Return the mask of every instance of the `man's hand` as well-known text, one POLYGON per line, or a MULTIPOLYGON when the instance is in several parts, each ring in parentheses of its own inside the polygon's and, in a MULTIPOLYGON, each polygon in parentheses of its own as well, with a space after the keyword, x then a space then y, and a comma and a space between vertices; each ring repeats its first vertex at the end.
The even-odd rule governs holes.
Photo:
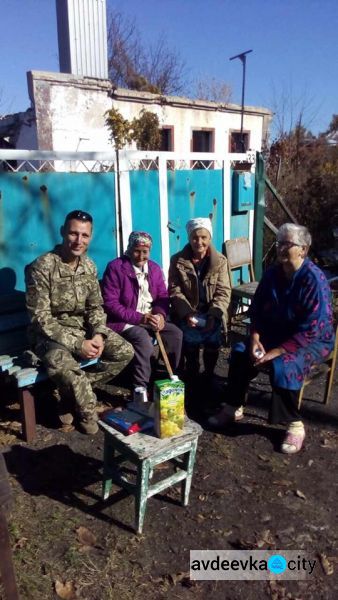
POLYGON ((104 346, 104 342, 102 337, 100 334, 96 334, 92 339, 83 341, 81 349, 81 356, 86 359, 99 358, 103 352, 104 346))
POLYGON ((95 334, 92 339, 92 343, 98 348, 99 354, 98 356, 101 356, 104 349, 104 339, 102 335, 100 334, 95 334))

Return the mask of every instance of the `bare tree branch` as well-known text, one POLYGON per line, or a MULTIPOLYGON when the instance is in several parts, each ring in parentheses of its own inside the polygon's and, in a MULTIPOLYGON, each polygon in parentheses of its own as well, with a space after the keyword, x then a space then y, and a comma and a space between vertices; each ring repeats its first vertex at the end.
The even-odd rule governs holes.
POLYGON ((229 84, 223 81, 218 80, 214 77, 212 78, 200 79, 196 82, 194 91, 193 96, 198 99, 212 101, 226 104, 230 102, 232 97, 232 90, 229 84))
POLYGON ((271 107, 274 113, 274 117, 272 127, 272 138, 279 138, 284 135, 288 135, 297 127, 303 127, 307 130, 309 130, 318 113, 320 106, 315 105, 315 98, 310 96, 306 88, 296 94, 291 80, 287 85, 283 84, 277 88, 275 84, 272 84, 272 94, 271 107))
POLYGON ((144 45, 135 22, 124 17, 122 13, 115 11, 108 16, 108 57, 109 77, 115 85, 143 91, 166 94, 179 93, 183 90, 185 83, 185 64, 177 52, 169 47, 164 35, 152 46, 144 45))

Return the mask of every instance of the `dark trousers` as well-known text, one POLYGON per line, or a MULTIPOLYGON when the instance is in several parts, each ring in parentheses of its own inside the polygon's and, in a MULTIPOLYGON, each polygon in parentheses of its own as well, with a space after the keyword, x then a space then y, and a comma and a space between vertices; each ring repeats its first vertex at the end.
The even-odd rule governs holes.
MULTIPOLYGON (((236 408, 245 404, 249 384, 252 379, 257 376, 258 370, 252 364, 249 355, 248 349, 243 352, 233 351, 231 356, 229 368, 228 379, 227 398, 226 403, 236 408)), ((298 409, 298 404, 299 390, 291 390, 277 387, 273 384, 272 377, 272 364, 269 369, 270 382, 272 387, 272 395, 269 413, 269 421, 271 424, 286 423, 302 420, 298 409)))
MULTIPOLYGON (((120 333, 127 341, 131 343, 134 349, 133 370, 133 387, 142 386, 147 388, 151 375, 151 360, 154 353, 154 335, 151 330, 141 326, 134 326, 120 333)), ((164 327, 160 332, 168 357, 172 369, 176 370, 180 361, 183 335, 181 330, 172 323, 166 322, 164 327)))

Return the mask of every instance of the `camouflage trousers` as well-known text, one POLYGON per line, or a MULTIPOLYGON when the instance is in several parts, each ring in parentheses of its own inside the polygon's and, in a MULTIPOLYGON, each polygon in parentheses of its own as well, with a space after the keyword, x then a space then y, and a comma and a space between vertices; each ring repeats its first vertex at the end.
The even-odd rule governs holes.
POLYGON ((104 350, 98 363, 86 371, 80 368, 81 358, 72 354, 69 350, 62 345, 48 340, 37 346, 36 353, 42 361, 49 377, 56 386, 59 392, 63 409, 59 408, 59 412, 71 412, 70 403, 74 404, 81 420, 89 420, 96 419, 96 413, 95 408, 97 401, 92 385, 100 381, 107 381, 115 377, 123 370, 133 357, 133 347, 114 331, 109 331, 105 343, 104 350))

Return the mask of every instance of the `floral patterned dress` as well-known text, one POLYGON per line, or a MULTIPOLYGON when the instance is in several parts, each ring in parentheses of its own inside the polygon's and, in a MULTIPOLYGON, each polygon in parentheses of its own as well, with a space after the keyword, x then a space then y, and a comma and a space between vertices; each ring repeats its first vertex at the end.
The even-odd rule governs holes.
POLYGON ((260 339, 266 351, 278 346, 283 347, 287 352, 272 360, 273 374, 273 382, 276 387, 297 390, 301 388, 304 378, 308 374, 313 363, 322 362, 332 351, 334 344, 334 335, 331 292, 325 274, 313 263, 307 257, 301 266, 294 274, 291 280, 287 279, 281 266, 277 265, 266 271, 259 285, 250 309, 250 316, 252 325, 251 330, 260 334, 260 339))

